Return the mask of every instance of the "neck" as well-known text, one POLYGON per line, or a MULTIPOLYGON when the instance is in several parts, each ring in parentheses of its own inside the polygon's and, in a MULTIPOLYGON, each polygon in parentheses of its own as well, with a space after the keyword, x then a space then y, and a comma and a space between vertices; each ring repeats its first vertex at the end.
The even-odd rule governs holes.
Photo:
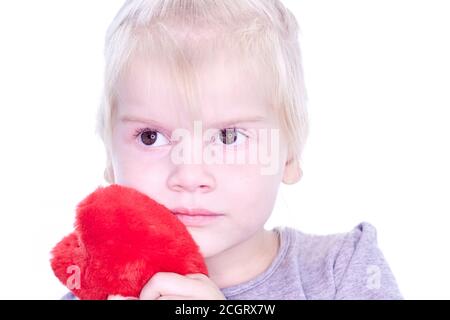
POLYGON ((269 267, 278 253, 279 245, 279 240, 275 231, 269 231, 262 229, 245 241, 214 256, 205 259, 208 269, 210 277, 219 288, 224 288, 236 285, 250 280, 262 273, 269 267))

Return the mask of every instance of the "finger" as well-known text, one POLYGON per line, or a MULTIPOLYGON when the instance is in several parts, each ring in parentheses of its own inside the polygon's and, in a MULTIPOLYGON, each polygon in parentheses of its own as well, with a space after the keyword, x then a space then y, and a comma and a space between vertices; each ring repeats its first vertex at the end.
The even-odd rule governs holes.
POLYGON ((189 278, 182 275, 176 273, 164 272, 159 272, 154 275, 147 283, 142 289, 140 294, 139 299, 144 300, 155 300, 162 296, 174 295, 195 296, 198 291, 199 282, 195 279, 189 278))
POLYGON ((138 298, 136 297, 127 296, 117 295, 108 295, 107 300, 138 300, 138 298))
POLYGON ((186 277, 199 280, 203 280, 208 279, 208 276, 204 274, 200 273, 195 273, 197 274, 187 274, 186 277))
POLYGON ((174 295, 164 295, 166 296, 161 296, 155 300, 194 300, 193 298, 184 296, 174 295))

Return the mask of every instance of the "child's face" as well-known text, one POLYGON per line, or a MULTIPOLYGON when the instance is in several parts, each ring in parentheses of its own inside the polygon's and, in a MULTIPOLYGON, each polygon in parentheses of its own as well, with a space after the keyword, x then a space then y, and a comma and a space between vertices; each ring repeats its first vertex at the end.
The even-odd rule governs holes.
POLYGON ((115 183, 132 187, 146 194, 171 210, 182 207, 190 209, 199 208, 223 214, 201 225, 187 223, 187 227, 205 258, 213 256, 244 241, 262 229, 273 208, 279 184, 286 176, 287 147, 280 129, 278 142, 271 142, 269 148, 274 154, 269 174, 261 174, 268 165, 258 160, 254 163, 205 163, 195 164, 175 162, 171 155, 175 148, 175 144, 169 144, 173 130, 180 128, 187 129, 192 142, 182 148, 183 152, 195 152, 209 143, 201 141, 205 136, 194 137, 194 120, 201 120, 203 135, 208 128, 215 128, 216 138, 212 145, 224 154, 237 156, 249 151, 251 145, 263 149, 267 161, 267 146, 261 146, 257 130, 248 139, 243 134, 230 130, 232 139, 221 138, 221 129, 235 127, 242 132, 263 129, 268 130, 279 129, 278 121, 266 95, 267 91, 259 79, 239 71, 239 60, 229 61, 224 66, 208 64, 207 70, 202 70, 200 77, 202 119, 191 119, 186 107, 176 94, 176 88, 161 64, 152 64, 142 59, 135 59, 117 85, 117 112, 115 117, 112 144, 112 159, 115 183), (245 122, 222 126, 216 124, 231 120, 260 119, 254 122, 245 122), (135 136, 139 129, 156 128, 157 132, 135 136), (149 119, 158 123, 150 123, 121 120, 125 118, 149 119))

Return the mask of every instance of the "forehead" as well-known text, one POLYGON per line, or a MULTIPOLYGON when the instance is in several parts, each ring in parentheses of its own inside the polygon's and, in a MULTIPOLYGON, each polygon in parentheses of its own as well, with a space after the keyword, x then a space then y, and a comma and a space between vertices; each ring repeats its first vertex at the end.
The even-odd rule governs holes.
MULTIPOLYGON (((212 123, 217 121, 242 117, 273 117, 273 109, 270 98, 270 88, 268 77, 262 72, 255 72, 236 56, 223 55, 205 58, 195 64, 195 76, 198 86, 198 96, 196 101, 201 112, 202 121, 212 123)), ((117 84, 118 116, 125 115, 152 119, 166 123, 183 122, 187 123, 193 121, 191 114, 186 106, 186 102, 177 85, 178 80, 174 77, 168 64, 160 59, 152 59, 141 57, 134 57, 129 63, 117 84)), ((187 84, 188 78, 182 78, 181 83, 187 84)))

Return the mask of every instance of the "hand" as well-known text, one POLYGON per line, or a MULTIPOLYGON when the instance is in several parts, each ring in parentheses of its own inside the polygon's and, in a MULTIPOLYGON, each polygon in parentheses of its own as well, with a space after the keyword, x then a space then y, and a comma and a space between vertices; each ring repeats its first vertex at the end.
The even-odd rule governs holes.
MULTIPOLYGON (((204 274, 189 274, 184 276, 176 273, 164 272, 159 272, 152 277, 142 289, 139 298, 141 300, 224 300, 226 299, 220 290, 212 280, 204 274)), ((116 296, 109 295, 107 299, 137 299, 135 298, 116 296)))
POLYGON ((175 273, 161 272, 155 274, 147 283, 141 291, 139 299, 144 300, 225 300, 224 296, 214 282, 210 278, 205 275, 200 273, 194 274, 189 274, 185 276, 175 273))

